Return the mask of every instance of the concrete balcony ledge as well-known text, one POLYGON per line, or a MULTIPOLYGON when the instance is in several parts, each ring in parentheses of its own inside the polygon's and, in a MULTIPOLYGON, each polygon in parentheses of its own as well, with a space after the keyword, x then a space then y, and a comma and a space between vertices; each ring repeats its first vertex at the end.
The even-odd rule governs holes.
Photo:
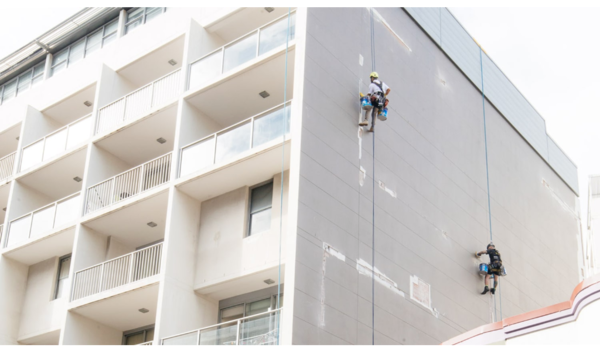
POLYGON ((61 226, 51 231, 44 235, 32 238, 10 247, 2 249, 2 255, 27 265, 32 265, 55 256, 61 256, 70 253, 72 249, 75 233, 75 226, 79 221, 73 221, 65 226, 61 226))

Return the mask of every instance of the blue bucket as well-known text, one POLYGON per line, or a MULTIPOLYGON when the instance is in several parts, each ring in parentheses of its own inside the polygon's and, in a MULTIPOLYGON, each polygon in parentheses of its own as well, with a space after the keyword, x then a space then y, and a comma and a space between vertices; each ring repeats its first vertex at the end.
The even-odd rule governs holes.
POLYGON ((383 108, 383 110, 380 110, 379 114, 378 115, 378 119, 382 121, 383 121, 387 120, 388 110, 387 108, 383 108))
POLYGON ((488 274, 488 270, 489 268, 488 264, 482 263, 479 266, 479 274, 482 275, 486 275, 488 274))
POLYGON ((373 107, 370 101, 368 96, 367 96, 360 98, 361 102, 361 106, 363 110, 371 110, 373 107))

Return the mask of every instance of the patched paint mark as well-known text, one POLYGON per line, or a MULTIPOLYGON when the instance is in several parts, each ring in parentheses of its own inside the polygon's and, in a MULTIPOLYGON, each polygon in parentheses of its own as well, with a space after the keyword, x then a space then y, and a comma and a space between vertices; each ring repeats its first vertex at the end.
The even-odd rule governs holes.
POLYGON ((544 179, 542 179, 542 183, 551 193, 553 197, 561 206, 563 208, 571 214, 576 219, 578 219, 578 215, 555 191, 551 188, 549 183, 544 179))
MULTIPOLYGON (((358 129, 358 134, 357 132, 358 139, 359 151, 358 155, 359 161, 362 157, 362 143, 363 127, 359 126, 358 129)), ((359 113, 359 122, 361 121, 362 113, 359 113)))
POLYGON ((412 50, 403 40, 391 27, 385 20, 378 11, 373 8, 367 8, 367 10, 372 10, 372 11, 374 15, 374 19, 383 24, 390 33, 394 35, 399 42, 410 52, 412 52, 412 50))
POLYGON ((360 53, 359 56, 359 65, 362 66, 363 66, 364 59, 362 55, 360 53))
POLYGON ((392 196, 393 198, 397 198, 397 197, 396 193, 392 190, 386 187, 384 183, 381 181, 379 181, 379 187, 386 192, 392 196))
POLYGON ((415 275, 410 275, 410 297, 411 299, 432 312, 432 314, 438 317, 437 311, 432 308, 431 297, 431 286, 415 275))
POLYGON ((360 165, 359 176, 359 183, 361 187, 362 185, 363 187, 366 176, 366 170, 361 166, 360 165))
POLYGON ((321 283, 321 307, 320 320, 319 324, 321 328, 325 326, 325 287, 326 265, 327 257, 332 256, 345 263, 345 256, 341 253, 332 247, 328 244, 324 242, 323 245, 322 270, 321 283))
POLYGON ((369 276, 369 277, 374 276, 375 281, 381 284, 396 294, 401 295, 399 296, 406 297, 403 291, 399 289, 397 283, 393 281, 393 280, 382 273, 375 267, 375 271, 373 272, 371 265, 365 261, 360 258, 357 262, 357 270, 359 274, 369 276))

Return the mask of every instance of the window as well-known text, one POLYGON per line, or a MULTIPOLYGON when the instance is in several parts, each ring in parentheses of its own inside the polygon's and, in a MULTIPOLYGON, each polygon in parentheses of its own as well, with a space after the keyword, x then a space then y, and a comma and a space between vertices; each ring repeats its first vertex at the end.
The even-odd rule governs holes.
POLYGON ((128 11, 125 29, 126 34, 130 32, 137 27, 155 18, 166 11, 166 7, 147 7, 143 8, 135 8, 128 11))
POLYGON ((113 20, 113 21, 105 25, 101 28, 76 42, 58 53, 54 55, 52 63, 52 75, 53 75, 65 69, 74 63, 85 58, 91 53, 103 47, 117 38, 118 20, 113 20))
POLYGON ((154 337, 154 327, 152 326, 145 329, 139 329, 133 330, 124 334, 123 341, 123 345, 136 345, 147 342, 153 341, 154 337))
POLYGON ((60 298, 64 295, 66 295, 65 290, 66 283, 68 279, 69 275, 71 260, 71 255, 66 255, 68 256, 61 257, 59 261, 59 265, 57 273, 57 280, 54 299, 60 298))
POLYGON ((0 105, 4 102, 14 98, 19 94, 27 90, 42 80, 45 66, 45 62, 42 62, 22 73, 17 77, 0 87, 0 105))
POLYGON ((273 189, 273 182, 272 182, 251 189, 250 198, 249 225, 248 236, 270 230, 271 226, 271 213, 273 189))

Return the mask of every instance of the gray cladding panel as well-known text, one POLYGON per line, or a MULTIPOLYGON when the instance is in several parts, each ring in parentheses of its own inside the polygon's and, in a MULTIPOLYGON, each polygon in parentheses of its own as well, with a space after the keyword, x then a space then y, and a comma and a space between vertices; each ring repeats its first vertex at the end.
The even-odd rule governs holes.
MULTIPOLYGON (((436 344, 489 321, 489 300, 479 294, 482 281, 476 272, 477 261, 472 255, 489 241, 487 198, 481 93, 401 8, 377 9, 393 29, 413 50, 408 52, 380 21, 375 23, 376 69, 392 90, 388 121, 376 123, 376 136, 365 132, 360 141, 357 133, 358 91, 365 91, 371 66, 369 13, 365 8, 337 9, 309 8, 308 12, 300 168, 300 190, 298 206, 296 277, 293 344, 371 343, 371 320, 375 310, 375 342, 383 344, 436 344), (427 309, 410 299, 410 278, 413 274, 430 284, 433 310, 427 309), (374 231, 375 267, 394 283, 395 290, 375 282, 375 301, 372 305, 371 276, 359 272, 357 264, 372 264, 374 231), (324 242, 345 256, 344 261, 324 253, 324 242), (363 186, 358 183, 360 167, 367 171, 363 186), (394 194, 381 190, 379 180, 394 194), (364 57, 363 67, 358 62, 359 53, 364 57)), ((499 244, 511 273, 502 280, 502 311, 507 317, 566 300, 577 282, 576 221, 555 197, 559 196, 573 209, 576 196, 539 155, 491 104, 487 102, 489 154, 494 241, 499 244), (542 184, 543 178, 554 189, 555 196, 542 184), (548 277, 548 265, 559 277, 548 277)), ((433 29, 440 11, 425 18, 433 29)), ((466 55, 465 60, 478 58, 466 55)))
MULTIPOLYGON (((550 165, 569 186, 572 190, 578 193, 577 167, 547 135, 544 120, 535 109, 489 57, 484 51, 483 55, 484 88, 486 97, 527 141, 550 165)), ((479 47, 467 32, 446 8, 406 8, 407 11, 443 50, 473 83, 481 90, 481 65, 479 47)))

